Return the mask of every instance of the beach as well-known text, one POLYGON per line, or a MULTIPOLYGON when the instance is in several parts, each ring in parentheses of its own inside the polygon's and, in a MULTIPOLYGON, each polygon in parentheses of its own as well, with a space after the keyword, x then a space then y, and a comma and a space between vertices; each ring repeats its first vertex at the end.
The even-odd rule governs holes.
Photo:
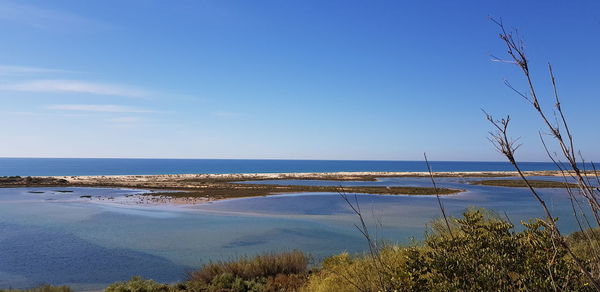
MULTIPOLYGON (((357 193, 379 195, 451 195, 463 192, 461 188, 434 188, 432 184, 397 186, 341 186, 342 182, 374 182, 386 178, 430 178, 430 173, 426 172, 316 172, 312 173, 249 173, 227 174, 192 174, 81 176, 19 177, 8 177, 0 178, 0 187, 90 187, 138 189, 141 193, 117 198, 109 197, 85 197, 80 198, 96 202, 110 202, 128 205, 191 205, 235 198, 256 197, 281 194, 300 193, 357 193), (291 181, 338 181, 340 184, 328 185, 290 184, 291 181)), ((435 172, 431 174, 435 178, 516 178, 518 172, 500 171, 478 171, 476 172, 435 172)), ((554 177, 562 175, 557 171, 527 171, 525 175, 535 177, 554 177)), ((504 186, 519 186, 515 184, 507 184, 505 180, 490 180, 490 185, 504 186)), ((548 186, 556 187, 556 183, 548 186)))

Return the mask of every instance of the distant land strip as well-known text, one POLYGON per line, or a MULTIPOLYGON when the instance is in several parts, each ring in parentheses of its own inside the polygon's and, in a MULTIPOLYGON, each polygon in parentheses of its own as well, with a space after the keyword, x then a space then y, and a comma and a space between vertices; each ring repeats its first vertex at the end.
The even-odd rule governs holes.
MULTIPOLYGON (((260 184, 263 180, 317 180, 340 181, 375 181, 379 178, 394 177, 428 177, 430 173, 424 172, 337 172, 333 173, 257 173, 235 174, 185 174, 163 175, 131 175, 87 176, 26 177, 0 177, 0 187, 113 187, 147 189, 156 191, 147 195, 178 197, 200 197, 213 200, 242 197, 263 196, 273 194, 311 192, 338 192, 395 195, 432 195, 436 194, 434 187, 423 187, 401 186, 394 187, 376 186, 348 186, 344 187, 332 186, 283 185, 260 184), (255 183, 238 184, 242 181, 255 183)), ((516 176, 517 172, 493 171, 478 172, 433 172, 434 177, 501 177, 516 176)), ((525 174, 531 176, 558 176, 562 174, 557 171, 530 171, 525 174)), ((438 188, 439 195, 455 194, 464 191, 459 189, 438 188)))

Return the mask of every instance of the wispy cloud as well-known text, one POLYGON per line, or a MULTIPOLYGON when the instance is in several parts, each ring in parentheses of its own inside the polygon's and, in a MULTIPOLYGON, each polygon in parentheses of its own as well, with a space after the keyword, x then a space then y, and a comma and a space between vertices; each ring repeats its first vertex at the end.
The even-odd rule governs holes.
POLYGON ((115 113, 156 113, 156 111, 144 109, 130 107, 117 105, 103 104, 58 104, 49 106, 46 108, 51 110, 70 111, 81 111, 92 112, 115 113))
POLYGON ((105 95, 131 97, 146 97, 150 95, 149 92, 139 89, 131 87, 113 84, 98 83, 73 80, 35 80, 9 84, 4 84, 0 85, 0 90, 11 91, 34 92, 61 92, 82 93, 100 95, 105 95))
POLYGON ((45 74, 45 73, 49 74, 72 73, 79 73, 81 72, 58 69, 43 68, 39 67, 24 66, 4 65, 0 65, 0 75, 20 75, 41 74, 45 74))
MULTIPOLYGON (((104 28, 109 27, 109 25, 98 21, 83 17, 77 15, 69 12, 56 10, 9 1, 2 1, 0 4, 0 21, 13 23, 38 29, 49 30, 66 30, 70 31, 77 30, 83 31, 92 28, 104 28)), ((39 2, 42 3, 52 3, 50 2, 39 2)))

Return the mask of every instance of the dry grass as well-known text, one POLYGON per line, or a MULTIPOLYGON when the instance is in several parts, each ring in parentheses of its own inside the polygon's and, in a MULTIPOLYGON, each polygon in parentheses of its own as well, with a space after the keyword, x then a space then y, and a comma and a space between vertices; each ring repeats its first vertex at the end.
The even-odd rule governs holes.
POLYGON ((66 286, 57 286, 43 285, 36 288, 20 290, 18 289, 8 289, 6 290, 0 289, 0 292, 71 292, 73 291, 70 287, 66 286))
POLYGON ((284 253, 259 255, 251 258, 247 257, 243 257, 239 260, 226 262, 215 262, 207 264, 197 271, 190 273, 188 277, 188 281, 195 282, 209 283, 218 276, 224 274, 229 274, 246 280, 250 280, 260 278, 264 278, 275 277, 283 275, 306 274, 308 271, 308 264, 309 260, 307 255, 299 251, 293 251, 284 253))

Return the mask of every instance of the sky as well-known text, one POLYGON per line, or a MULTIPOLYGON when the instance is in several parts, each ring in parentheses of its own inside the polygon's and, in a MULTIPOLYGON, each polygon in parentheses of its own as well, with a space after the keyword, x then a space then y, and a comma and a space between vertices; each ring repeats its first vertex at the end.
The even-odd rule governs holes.
POLYGON ((0 114, 1 130, 0 157, 57 157, 291 159, 421 160, 425 151, 431 160, 503 161, 487 139, 491 126, 485 121, 481 108, 498 116, 512 115, 512 135, 523 144, 516 158, 526 161, 547 161, 537 133, 545 128, 528 104, 503 84, 505 79, 524 90, 523 79, 514 65, 492 61, 492 56, 506 57, 506 51, 498 37, 498 29, 488 17, 501 18, 507 26, 517 28, 525 41, 535 83, 540 90, 543 105, 551 111, 552 98, 546 65, 552 62, 564 108, 574 133, 576 146, 588 160, 600 160, 597 120, 600 103, 600 1, 556 1, 357 1, 353 0, 259 1, 152 1, 148 0, 114 1, 0 1, 0 114))

